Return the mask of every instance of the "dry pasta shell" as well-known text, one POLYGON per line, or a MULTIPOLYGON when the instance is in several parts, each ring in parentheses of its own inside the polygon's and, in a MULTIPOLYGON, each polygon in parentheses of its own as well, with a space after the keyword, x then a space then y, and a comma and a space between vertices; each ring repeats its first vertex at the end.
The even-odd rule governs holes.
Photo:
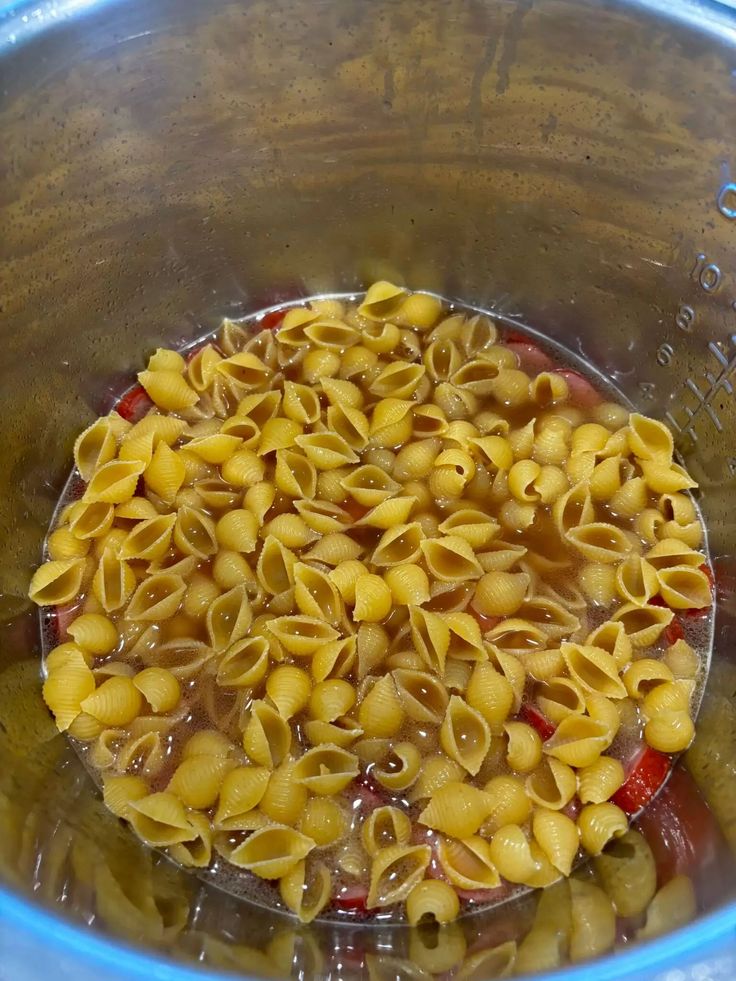
POLYGON ((420 771, 421 765, 421 756, 419 751, 413 743, 407 742, 401 742, 394 745, 382 765, 374 767, 372 775, 380 785, 393 792, 405 790, 415 782, 420 771))
POLYGON ((653 460, 639 460, 639 465, 648 487, 657 494, 668 494, 696 488, 697 484, 682 466, 660 459, 653 460))
POLYGON ((407 669, 396 669, 392 674, 402 707, 409 718, 417 722, 441 723, 445 715, 449 701, 445 687, 439 679, 427 672, 407 669))
POLYGON ((280 879, 279 888, 281 898, 289 909, 296 915, 300 922, 307 924, 314 920, 331 899, 332 889, 332 882, 330 873, 326 866, 320 863, 311 868, 303 859, 280 879))
POLYGON ((499 532, 499 524, 482 511, 471 508, 462 508, 454 512, 439 525, 439 530, 445 535, 454 535, 463 538, 471 547, 475 551, 485 547, 499 532))
POLYGON ((273 825, 256 831, 251 835, 229 855, 229 861, 240 868, 244 868, 265 879, 277 879, 285 875, 307 856, 315 846, 314 841, 292 828, 282 825, 273 825))
POLYGON ((431 858, 431 848, 427 845, 404 846, 396 845, 381 850, 372 860, 370 885, 366 903, 367 908, 372 908, 392 905, 405 899, 417 883, 422 880, 431 858))
POLYGON ((396 360, 382 368, 369 385, 370 391, 380 398, 392 397, 399 399, 406 399, 412 396, 426 373, 425 365, 400 360, 396 360))
POLYGON ((512 770, 523 773, 531 771, 542 761, 542 748, 540 736, 533 727, 523 722, 512 721, 504 723, 504 729, 507 741, 506 763, 512 770))
POLYGON ((122 559, 136 559, 152 561, 161 558, 168 550, 177 516, 172 515, 161 515, 140 521, 135 524, 121 545, 119 554, 122 559))
POLYGON ((657 641, 668 624, 672 621, 674 614, 670 609, 649 605, 642 607, 629 603, 623 606, 614 613, 611 618, 615 622, 621 622, 632 645, 636 649, 650 646, 657 641))
POLYGON ((689 747, 695 735, 694 723, 688 711, 675 710, 661 712, 648 720, 644 728, 644 737, 648 745, 657 750, 664 753, 680 753, 689 747))
POLYGON ((324 572, 317 568, 303 563, 296 563, 293 568, 295 595, 295 599, 300 611, 306 616, 320 618, 331 624, 339 623, 344 615, 344 606, 342 600, 334 583, 324 572))
POLYGON ((406 914, 410 925, 415 926, 428 917, 437 923, 443 925, 453 922, 459 914, 460 905, 456 891, 447 883, 440 880, 425 880, 416 884, 406 899, 406 914))
POLYGON ((334 745, 324 744, 313 748, 305 752, 294 765, 293 779, 315 794, 331 796, 345 788, 359 773, 358 757, 342 748, 334 745))
POLYGON ((386 674, 376 680, 368 692, 359 703, 358 720, 360 726, 368 737, 388 738, 396 734, 403 723, 404 713, 402 702, 391 675, 386 674))
POLYGON ((86 566, 84 558, 73 558, 47 562, 40 566, 33 575, 29 589, 29 598, 38 605, 61 605, 69 602, 76 597, 81 588, 86 566))
POLYGON ((385 574, 384 578, 390 590, 394 604, 403 605, 421 605, 429 600, 430 596, 429 581, 426 572, 417 564, 406 564, 390 568, 385 574))
POLYGON ((588 635, 586 639, 586 645, 593 645, 604 650, 612 656, 619 670, 624 668, 631 660, 633 647, 622 622, 618 621, 606 621, 588 635))
POLYGON ((281 717, 277 710, 264 701, 256 699, 251 705, 243 731, 243 748, 253 763, 273 769, 281 763, 288 753, 291 745, 292 733, 288 722, 281 717))
POLYGON ((310 667, 315 681, 320 682, 329 677, 335 677, 342 678, 349 674, 353 667, 356 658, 357 648, 357 643, 354 635, 323 644, 313 655, 310 667))
POLYGON ((341 748, 348 748, 354 744, 356 740, 364 735, 364 731, 357 721, 347 716, 337 717, 333 723, 315 719, 306 721, 303 725, 304 734, 311 745, 317 746, 329 743, 336 745, 341 748))
POLYGON ((610 900, 599 887, 588 881, 570 879, 569 884, 571 904, 570 958, 575 962, 601 954, 612 947, 615 941, 616 923, 615 914, 610 900))
POLYGON ((359 315, 370 320, 381 321, 390 319, 399 309, 408 293, 407 289, 395 285, 385 280, 375 282, 371 285, 357 311, 359 315))
POLYGON ((255 636, 242 638, 234 643, 226 652, 218 664, 216 676, 217 684, 223 687, 233 688, 254 688, 263 680, 268 669, 269 661, 269 643, 264 637, 255 636))
POLYGON ((169 853, 172 858, 182 866, 194 868, 207 868, 210 864, 212 857, 213 834, 208 817, 206 815, 194 812, 189 815, 189 820, 192 827, 196 832, 196 836, 192 840, 170 846, 169 853))
POLYGON ((266 693, 284 719, 289 719, 304 708, 308 703, 312 688, 312 684, 308 673, 302 669, 292 665, 280 665, 271 670, 266 681, 266 693))
POLYGON ((633 412, 629 418, 628 442, 632 452, 641 460, 651 460, 662 459, 666 462, 671 461, 674 448, 674 443, 671 431, 661 422, 633 412))
POLYGON ((564 875, 569 876, 579 848, 580 837, 578 828, 573 820, 558 810, 551 810, 544 808, 537 808, 534 813, 532 824, 534 837, 547 858, 554 868, 564 875))
POLYGON ((689 566, 698 568, 706 562, 704 554, 695 550, 682 541, 676 538, 663 538, 654 545, 646 555, 646 560, 658 571, 675 566, 689 566))
POLYGON ((530 576, 525 573, 512 573, 504 571, 492 571, 481 576, 477 583, 471 604, 476 611, 486 616, 500 616, 505 617, 515 614, 521 607, 530 584, 530 576))
POLYGON ((151 459, 144 472, 143 477, 147 488, 158 496, 164 503, 172 503, 185 480, 187 472, 184 460, 179 452, 172 450, 166 443, 161 442, 156 448, 151 459))
POLYGON ((586 691, 616 699, 626 697, 626 689, 619 676, 619 669, 614 657, 601 648, 590 645, 562 643, 560 649, 571 677, 586 691))
POLYGON ((424 610, 420 607, 409 607, 412 640, 416 650, 431 670, 441 676, 444 674, 445 662, 450 643, 450 630, 443 618, 437 614, 424 610))
POLYGON ((248 599, 246 586, 242 583, 215 598, 208 608, 205 620, 210 645, 216 652, 227 649, 247 634, 253 619, 251 606, 248 599))
POLYGON ((354 687, 347 681, 337 678, 322 681, 315 685, 310 694, 309 701, 309 715, 313 719, 329 723, 333 722, 338 718, 347 714, 355 703, 356 695, 354 687))
POLYGON ((159 573, 149 577, 142 582, 133 594, 126 611, 126 617, 133 620, 156 621, 168 619, 176 613, 180 606, 187 586, 181 576, 165 573, 159 573))
POLYGON ((592 764, 610 744, 607 726, 586 716, 576 714, 569 716, 561 721, 552 737, 545 742, 544 747, 545 753, 571 766, 578 768, 592 764))
POLYGON ((491 795, 472 786, 455 780, 449 780, 431 792, 430 800, 419 816, 419 823, 454 838, 467 838, 476 833, 493 809, 494 801, 491 795))
POLYGON ((613 757, 602 756, 590 765, 581 769, 578 773, 578 779, 579 783, 578 794, 582 803, 603 803, 611 798, 623 783, 625 778, 625 772, 621 761, 613 757))
POLYGON ((628 555, 632 548, 632 542, 626 532, 614 525, 604 522, 592 522, 568 529, 566 538, 587 560, 609 564, 619 562, 628 555))
POLYGON ((110 653, 117 645, 119 639, 117 629, 110 619, 100 614, 86 613, 74 619, 67 628, 67 633, 81 649, 99 657, 110 653))
POLYGON ((432 797, 438 789, 450 781, 461 782, 465 773, 459 765, 442 754, 438 754, 426 758, 416 781, 406 797, 412 802, 432 797))
POLYGON ((609 841, 626 833, 628 829, 628 819, 626 815, 621 809, 611 802, 604 802, 596 804, 589 804, 583 807, 578 817, 578 827, 580 834, 581 845, 589 854, 596 855, 600 854, 609 841))
POLYGON ((317 484, 317 472, 315 466, 303 454, 291 449, 281 449, 276 452, 276 467, 274 479, 277 488, 290 497, 311 500, 316 496, 317 484))
POLYGON ((247 351, 242 351, 218 362, 214 368, 217 372, 234 381, 245 389, 254 389, 262 386, 269 381, 272 373, 268 367, 261 359, 251 352, 247 351))
POLYGON ((134 495, 138 479, 145 468, 145 464, 138 461, 111 460, 96 471, 90 480, 83 496, 83 502, 100 502, 110 504, 119 504, 129 499, 134 495))
POLYGON ((437 846, 437 856, 442 869, 454 887, 466 890, 480 890, 495 889, 501 884, 498 872, 491 858, 489 842, 476 835, 460 840, 449 840, 441 837, 437 846))
POLYGON ((476 618, 467 613, 460 611, 450 611, 445 618, 450 631, 450 642, 448 650, 448 657, 471 661, 483 660, 487 657, 481 635, 480 628, 476 618))
POLYGON ((424 536, 421 526, 416 522, 404 525, 398 525, 388 529, 381 537, 373 552, 372 561, 374 565, 382 567, 390 567, 403 565, 414 562, 419 556, 424 536))
POLYGON ((135 686, 131 678, 123 676, 113 676, 104 681, 97 689, 80 703, 80 708, 89 715, 108 726, 126 726, 141 712, 143 701, 141 694, 135 686))
POLYGON ((57 727, 60 731, 67 731, 81 711, 81 704, 95 691, 95 679, 81 652, 70 652, 62 663, 49 673, 42 690, 44 701, 54 716, 57 727))
POLYGON ((265 767, 240 766, 226 772, 219 788, 219 801, 213 820, 215 827, 224 830, 238 830, 243 818, 257 807, 263 797, 270 779, 271 771, 265 767))
POLYGON ((147 843, 155 847, 163 847, 193 840, 198 833, 189 820, 184 806, 175 795, 165 792, 148 794, 140 799, 130 801, 128 818, 135 832, 147 843))
POLYGON ((202 642, 187 638, 183 638, 168 641, 160 645, 155 644, 155 639, 152 647, 141 649, 139 653, 143 662, 152 666, 165 668, 181 681, 188 679, 199 673, 203 665, 213 656, 214 651, 202 642))
POLYGON ((85 482, 89 481, 96 470, 114 458, 119 440, 129 427, 128 423, 115 413, 98 419, 83 431, 75 441, 73 453, 75 464, 82 478, 85 482))
POLYGON ((297 560, 295 554, 287 548, 273 536, 267 536, 263 544, 256 568, 257 577, 264 590, 271 595, 277 595, 294 585, 294 566, 297 560))
POLYGON ((361 837, 364 848, 371 857, 375 857, 383 849, 387 847, 407 846, 411 838, 411 822, 408 816, 398 808, 393 806, 379 806, 371 811, 363 823, 361 830, 361 837))
POLYGON ((140 776, 125 775, 107 777, 103 784, 103 799, 106 806, 115 816, 125 819, 129 819, 131 804, 144 798, 148 793, 147 783, 140 776))
POLYGON ((552 757, 545 757, 534 772, 527 777, 525 785, 526 793, 532 802, 546 809, 558 811, 567 806, 574 796, 577 789, 577 779, 574 770, 569 766, 552 757))
POLYGON ((497 726, 504 722, 512 710, 514 702, 514 692, 511 685, 506 677, 495 669, 491 662, 481 661, 474 666, 472 674, 468 683, 465 696, 469 705, 481 714, 487 723, 492 727, 497 726))
POLYGON ((296 656, 304 657, 313 655, 320 646, 337 638, 337 630, 317 618, 299 615, 277 617, 267 623, 267 629, 279 642, 285 650, 296 656))
POLYGON ((703 609, 712 606, 712 599, 710 581, 706 575, 701 569, 686 565, 674 566, 659 570, 656 575, 659 581, 659 590, 662 597, 669 607, 676 609, 703 609))
POLYGON ((218 798, 225 775, 234 765, 227 757, 206 755, 188 757, 181 762, 174 772, 166 789, 184 803, 187 807, 203 810, 213 806, 218 798))
POLYGON ((325 432, 296 436, 295 441, 318 471, 328 471, 359 462, 359 458, 344 438, 336 433, 325 432))
POLYGON ((347 535, 340 532, 335 532, 324 535, 303 557, 308 560, 319 562, 333 567, 347 561, 356 560, 361 554, 363 550, 359 543, 352 539, 347 535))
POLYGON ((472 775, 477 774, 490 748, 490 731, 487 723, 481 714, 456 695, 452 695, 449 701, 445 717, 440 728, 440 742, 446 753, 472 775))
POLYGON ((218 541, 214 520, 198 509, 184 506, 178 509, 173 533, 174 541, 178 549, 186 555, 205 560, 214 555, 218 549, 218 541))
POLYGON ((517 825, 509 824, 495 832, 490 843, 489 856, 499 873, 507 880, 514 883, 525 883, 540 871, 540 866, 532 854, 529 841, 521 828, 517 825))

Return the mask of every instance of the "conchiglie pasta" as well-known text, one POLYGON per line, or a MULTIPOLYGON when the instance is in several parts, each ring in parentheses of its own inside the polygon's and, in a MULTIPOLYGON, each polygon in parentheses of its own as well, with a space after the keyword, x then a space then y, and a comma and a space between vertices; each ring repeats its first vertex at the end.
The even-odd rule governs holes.
MULTIPOLYGON (((366 962, 371 978, 393 970, 465 977, 549 969, 610 949, 615 940, 615 914, 641 917, 643 937, 657 932, 673 895, 691 909, 685 885, 657 891, 654 856, 615 803, 632 759, 646 747, 668 757, 690 746, 702 661, 695 630, 708 625, 714 598, 702 524, 668 427, 599 397, 584 378, 557 365, 553 354, 497 325, 491 317, 381 279, 361 297, 317 297, 223 325, 214 339, 183 352, 157 349, 119 410, 93 422, 74 442, 74 472, 29 591, 49 627, 42 693, 58 729, 83 746, 85 762, 104 786, 104 801, 144 842, 210 877, 263 877, 274 906, 305 925, 355 903, 378 921, 404 912, 412 929, 406 956, 366 962), (455 917, 515 891, 545 889, 520 940, 473 951, 455 917), (591 868, 574 871, 579 855, 592 854, 591 868)), ((285 975, 294 965, 294 932, 272 941, 271 959, 285 975)), ((306 973, 325 974, 328 961, 318 951, 306 973)))

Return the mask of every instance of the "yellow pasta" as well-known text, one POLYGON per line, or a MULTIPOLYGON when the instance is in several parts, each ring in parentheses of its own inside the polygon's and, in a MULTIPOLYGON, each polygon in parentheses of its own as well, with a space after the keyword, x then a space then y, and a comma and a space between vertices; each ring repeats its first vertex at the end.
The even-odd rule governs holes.
POLYGON ((609 802, 587 804, 582 808, 577 821, 582 846, 589 854, 596 855, 600 854, 611 839, 622 835, 628 830, 628 820, 623 811, 614 804, 609 802))
MULTIPOLYGON (((357 887, 372 912, 405 903, 412 969, 435 974, 544 969, 610 948, 615 914, 647 917, 643 937, 659 930, 669 893, 657 894, 653 856, 611 799, 625 782, 619 747, 635 738, 667 755, 687 749, 694 734, 691 706, 702 658, 684 639, 664 644, 675 610, 709 610, 713 597, 700 519, 667 426, 611 403, 580 407, 571 373, 533 369, 532 348, 508 339, 491 318, 381 280, 361 299, 318 298, 281 310, 275 331, 225 321, 215 341, 185 355, 158 348, 139 377, 154 406, 132 425, 114 412, 92 423, 74 443, 75 483, 60 512, 29 594, 41 606, 58 606, 56 646, 45 655, 43 696, 59 729, 86 746, 86 763, 103 777, 105 804, 143 839, 183 865, 276 881, 281 906, 307 925, 357 887), (466 954, 466 935, 451 923, 459 914, 507 886, 548 889, 523 941, 466 954), (594 856, 595 874, 611 899, 574 867, 580 849, 594 856), (391 802, 375 807, 374 787, 383 788, 391 802), (426 924, 435 922, 436 942, 427 940, 426 924)), ((294 941, 277 937, 271 945, 284 974, 291 969, 294 941)), ((386 967, 373 958, 367 970, 376 977, 386 967)))

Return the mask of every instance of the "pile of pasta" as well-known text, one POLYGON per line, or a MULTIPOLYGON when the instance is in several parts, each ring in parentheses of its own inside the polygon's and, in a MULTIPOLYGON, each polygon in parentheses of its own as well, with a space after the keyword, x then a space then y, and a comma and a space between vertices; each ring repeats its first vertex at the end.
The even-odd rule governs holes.
POLYGON ((37 605, 57 607, 61 642, 46 656, 44 697, 60 729, 82 743, 87 763, 102 777, 105 803, 144 839, 186 866, 238 868, 277 882, 281 901, 305 922, 357 893, 369 911, 404 903, 409 922, 453 920, 465 899, 490 902, 512 886, 541 887, 569 874, 581 851, 595 856, 628 828, 628 815, 610 799, 625 781, 625 751, 642 742, 666 754, 685 750, 693 737, 691 705, 701 659, 682 636, 667 645, 662 639, 677 610, 706 610, 712 603, 700 522, 688 491, 696 484, 673 458, 673 439, 666 426, 608 401, 579 397, 580 377, 555 367, 537 347, 502 340, 492 318, 448 307, 437 297, 378 282, 357 302, 321 298, 287 310, 273 331, 225 322, 217 338, 188 357, 159 348, 141 373, 137 420, 112 412, 81 433, 73 451, 83 491, 63 509, 29 593, 37 605))

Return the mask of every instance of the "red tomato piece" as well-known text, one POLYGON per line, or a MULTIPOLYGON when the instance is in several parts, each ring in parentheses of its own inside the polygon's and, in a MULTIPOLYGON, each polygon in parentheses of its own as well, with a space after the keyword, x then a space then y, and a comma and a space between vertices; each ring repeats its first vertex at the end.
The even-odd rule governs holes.
POLYGON ((541 711, 529 702, 522 702, 518 715, 520 719, 533 727, 544 742, 551 737, 555 731, 555 726, 545 717, 541 711))
POLYGON ((681 623, 679 619, 675 618, 668 624, 663 633, 664 640, 668 646, 673 645, 677 640, 684 639, 684 631, 681 623))
POLYGON ((635 757, 624 783, 610 799, 629 815, 635 814, 649 803, 662 786, 670 773, 672 766, 672 758, 645 745, 641 752, 635 757))
POLYGON ((704 563, 698 568, 705 575, 708 581, 712 591, 715 583, 715 578, 714 573, 710 566, 706 563, 704 563))
POLYGON ((667 607, 667 603, 660 595, 656 595, 649 600, 649 605, 654 606, 665 608, 667 607))
POLYGON ((136 422, 154 405, 141 385, 137 385, 124 394, 114 407, 115 411, 126 420, 130 422, 136 422))
POLYGON ((343 886, 338 895, 334 897, 333 904, 337 909, 352 912, 365 912, 368 892, 367 888, 363 885, 355 884, 356 885, 343 886))
POLYGON ((677 766, 665 787, 637 821, 637 825, 653 851, 657 867, 659 885, 663 884, 677 874, 691 874, 715 861, 723 844, 723 836, 713 815, 691 775, 681 766, 677 766))
POLYGON ((286 311, 282 309, 282 310, 271 311, 263 315, 256 323, 257 327, 264 330, 273 330, 279 327, 285 315, 286 311))
POLYGON ((529 337, 523 333, 511 330, 506 330, 501 339, 505 345, 509 345, 517 343, 524 344, 529 343, 529 337))
POLYGON ((601 396, 598 392, 588 380, 576 371, 569 369, 558 370, 557 373, 564 377, 568 383, 570 394, 570 402, 582 408, 590 408, 600 404, 603 400, 601 396))
POLYGON ((528 373, 535 374, 542 372, 555 370, 557 366, 551 358, 539 347, 526 338, 522 341, 507 342, 506 346, 515 353, 518 359, 520 368, 528 373))

